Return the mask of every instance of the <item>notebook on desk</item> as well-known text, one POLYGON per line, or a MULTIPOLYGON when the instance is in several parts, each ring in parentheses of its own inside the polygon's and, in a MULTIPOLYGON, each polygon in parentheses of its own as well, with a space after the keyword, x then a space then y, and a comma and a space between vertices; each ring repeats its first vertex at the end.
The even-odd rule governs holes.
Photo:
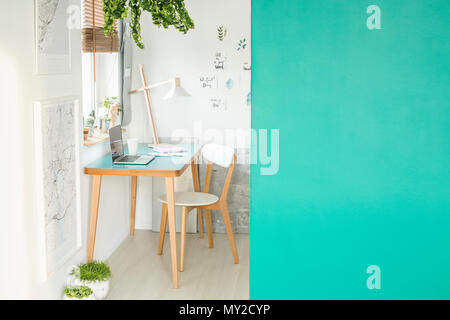
POLYGON ((149 144, 148 146, 153 149, 153 151, 160 153, 182 153, 187 151, 186 149, 178 145, 174 145, 165 143, 160 143, 162 144, 149 144))

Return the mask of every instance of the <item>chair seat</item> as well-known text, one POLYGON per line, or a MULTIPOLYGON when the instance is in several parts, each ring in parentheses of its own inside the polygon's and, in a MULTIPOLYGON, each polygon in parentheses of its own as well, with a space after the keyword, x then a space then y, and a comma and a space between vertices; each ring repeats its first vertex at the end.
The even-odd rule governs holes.
MULTIPOLYGON (((174 196, 175 198, 175 206, 190 206, 192 207, 197 206, 204 206, 213 204, 218 202, 219 198, 215 195, 207 193, 199 192, 175 192, 174 196)), ((163 203, 167 203, 166 195, 161 195, 158 199, 163 203)))

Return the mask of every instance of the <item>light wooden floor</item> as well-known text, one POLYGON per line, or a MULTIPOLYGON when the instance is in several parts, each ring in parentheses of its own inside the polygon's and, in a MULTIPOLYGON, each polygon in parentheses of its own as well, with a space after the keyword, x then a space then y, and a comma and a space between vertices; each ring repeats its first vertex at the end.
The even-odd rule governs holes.
MULTIPOLYGON (((172 284, 168 233, 166 236, 164 250, 162 257, 156 254, 157 249, 158 233, 142 230, 136 230, 135 236, 127 238, 108 260, 113 274, 108 299, 160 299, 164 300, 181 299, 249 299, 249 235, 235 234, 237 248, 240 260, 240 264, 234 264, 232 255, 227 236, 223 234, 214 234, 215 247, 211 249, 208 246, 207 235, 201 240, 198 234, 186 234, 185 268, 184 272, 179 272, 179 289, 173 289, 172 284)), ((179 246, 179 233, 177 237, 179 246)))

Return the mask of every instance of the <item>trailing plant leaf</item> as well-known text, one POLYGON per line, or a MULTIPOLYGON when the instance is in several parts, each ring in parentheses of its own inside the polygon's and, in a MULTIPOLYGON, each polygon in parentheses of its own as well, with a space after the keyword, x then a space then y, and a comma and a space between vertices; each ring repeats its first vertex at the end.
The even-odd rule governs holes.
POLYGON ((130 22, 132 36, 137 46, 142 49, 144 48, 141 36, 141 32, 140 19, 143 11, 147 11, 151 14, 153 22, 156 26, 167 28, 172 25, 181 32, 185 33, 190 29, 194 28, 194 23, 185 7, 184 0, 103 0, 103 9, 105 20, 104 31, 106 35, 112 36, 114 32, 114 21, 118 19, 125 19, 129 10, 130 12, 131 24, 130 22))

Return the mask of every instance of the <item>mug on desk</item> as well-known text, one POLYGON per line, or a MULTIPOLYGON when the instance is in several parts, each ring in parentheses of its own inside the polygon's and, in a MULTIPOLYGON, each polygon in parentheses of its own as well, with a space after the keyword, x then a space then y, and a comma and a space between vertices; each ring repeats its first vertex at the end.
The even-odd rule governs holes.
POLYGON ((138 146, 138 139, 136 138, 131 138, 127 140, 128 142, 128 154, 131 155, 135 155, 137 154, 138 146))

